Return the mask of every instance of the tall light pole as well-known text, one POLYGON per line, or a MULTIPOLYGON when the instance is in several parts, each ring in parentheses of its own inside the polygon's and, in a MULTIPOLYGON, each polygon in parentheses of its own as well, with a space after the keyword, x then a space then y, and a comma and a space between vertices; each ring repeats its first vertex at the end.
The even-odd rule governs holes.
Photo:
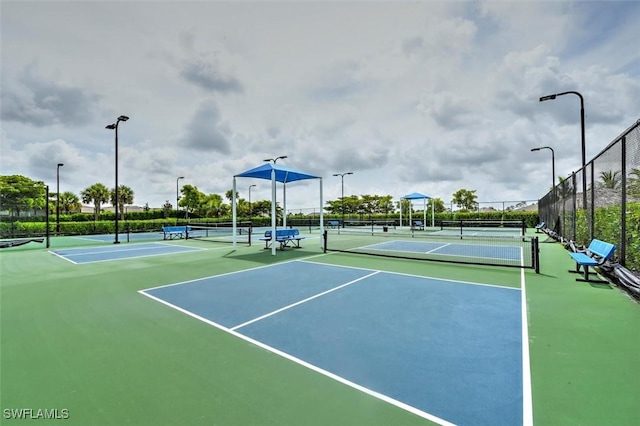
POLYGON ((571 94, 578 96, 580 100, 581 110, 580 109, 581 123, 581 138, 582 160, 582 181, 583 189, 582 187, 583 197, 583 208, 586 212, 587 208, 587 200, 586 169, 586 158, 585 135, 584 110, 584 101, 583 97, 579 92, 575 91, 568 91, 564 92, 540 97, 539 101, 541 102, 549 100, 554 100, 557 98, 555 97, 571 94))
POLYGON ((539 151, 543 149, 548 149, 551 151, 552 159, 552 185, 551 189, 553 190, 554 189, 556 184, 555 181, 555 158, 554 151, 551 147, 545 146, 544 147, 540 147, 534 148, 531 149, 531 152, 539 151))
POLYGON ((60 167, 64 166, 64 164, 62 163, 58 163, 57 166, 57 189, 56 210, 56 233, 59 234, 60 230, 59 208, 59 200, 60 196, 59 183, 59 173, 60 167))
POLYGON ((345 226, 344 221, 345 212, 344 211, 344 176, 347 175, 351 175, 354 173, 352 172, 346 172, 342 173, 337 173, 332 175, 335 176, 340 176, 341 178, 342 195, 341 200, 342 220, 342 228, 346 227, 345 226))
POLYGON ((119 244, 119 230, 118 226, 119 214, 119 204, 118 181, 118 130, 119 122, 123 121, 127 121, 129 117, 122 115, 117 118, 115 123, 107 125, 105 129, 115 130, 115 237, 114 244, 119 244))
POLYGON ((252 187, 256 187, 258 185, 253 184, 248 187, 248 189, 249 197, 248 195, 249 201, 250 214, 249 216, 251 221, 252 216, 252 212, 251 195, 251 189, 252 187))

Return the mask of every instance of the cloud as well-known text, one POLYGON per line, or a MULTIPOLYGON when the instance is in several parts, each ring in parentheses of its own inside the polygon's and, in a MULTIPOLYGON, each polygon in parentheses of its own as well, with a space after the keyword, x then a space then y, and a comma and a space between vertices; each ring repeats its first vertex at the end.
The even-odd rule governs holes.
POLYGON ((193 115, 187 127, 187 133, 184 138, 183 143, 186 147, 195 149, 199 151, 205 151, 216 152, 224 154, 229 154, 231 150, 231 143, 230 141, 231 131, 228 125, 222 119, 218 107, 214 101, 204 101, 193 115))
POLYGON ((236 92, 237 94, 243 90, 241 83, 236 78, 221 75, 221 72, 212 64, 202 60, 195 60, 191 62, 185 63, 179 74, 187 81, 199 87, 211 92, 230 93, 236 92))
POLYGON ((20 74, 15 85, 2 84, 10 89, 3 89, 1 107, 1 116, 3 120, 15 121, 40 127, 60 124, 68 126, 83 125, 92 120, 101 97, 88 90, 52 79, 39 76, 35 65, 31 64, 25 67, 20 74))

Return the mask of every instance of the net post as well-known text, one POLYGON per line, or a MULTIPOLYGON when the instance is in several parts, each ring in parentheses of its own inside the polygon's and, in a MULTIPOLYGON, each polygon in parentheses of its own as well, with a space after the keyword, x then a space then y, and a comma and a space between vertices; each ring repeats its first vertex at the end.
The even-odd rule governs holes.
MULTIPOLYGON (((45 223, 46 231, 45 229, 46 243, 46 248, 50 248, 50 231, 49 227, 50 223, 49 206, 49 187, 47 184, 46 189, 46 194, 45 219, 45 223)), ((56 201, 59 202, 59 200, 56 201)))
POLYGON ((532 240, 532 259, 536 274, 540 274, 540 257, 538 241, 538 237, 534 237, 532 240))
POLYGON ((127 237, 127 243, 131 242, 130 241, 130 227, 128 222, 126 222, 125 227, 125 229, 127 237))
POLYGON ((328 230, 325 229, 323 235, 323 252, 326 253, 327 251, 327 242, 328 230))
POLYGON ((252 221, 249 221, 248 228, 248 244, 250 247, 252 242, 252 238, 253 230, 252 221))

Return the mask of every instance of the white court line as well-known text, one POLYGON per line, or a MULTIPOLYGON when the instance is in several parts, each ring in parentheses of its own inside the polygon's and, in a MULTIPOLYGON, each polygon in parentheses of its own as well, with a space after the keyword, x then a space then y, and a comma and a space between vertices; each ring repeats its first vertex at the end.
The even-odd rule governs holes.
POLYGON ((139 290, 138 293, 203 322, 219 329, 245 341, 264 349, 316 372, 371 396, 395 406, 409 412, 443 426, 457 426, 454 424, 431 414, 372 390, 344 378, 282 351, 223 326, 182 308, 147 293, 143 290, 139 290))
POLYGON ((364 276, 356 279, 336 287, 317 294, 284 307, 274 311, 253 319, 239 325, 232 327, 231 330, 236 330, 245 326, 276 314, 309 301, 330 293, 355 283, 362 280, 370 277, 379 273, 380 272, 376 271, 364 276))
POLYGON ((66 257, 54 252, 55 251, 49 250, 48 251, 48 252, 58 257, 75 265, 78 265, 78 263, 66 257))
MULTIPOLYGON (((532 426, 533 424, 532 387, 530 361, 528 324, 527 303, 525 280, 525 271, 521 268, 521 303, 522 341, 522 360, 523 402, 523 426, 532 426)), ((521 249, 521 261, 524 265, 524 253, 521 249)))
POLYGON ((433 249, 426 252, 424 253, 429 254, 437 250, 439 250, 452 244, 453 243, 447 243, 445 244, 433 249))
MULTIPOLYGON (((100 251, 76 252, 63 255, 65 256, 85 256, 110 253, 118 253, 131 251, 154 250, 159 250, 159 248, 155 247, 143 247, 120 249, 121 248, 115 249, 111 249, 100 251)), ((198 248, 192 248, 195 250, 202 250, 204 249, 198 248)), ((170 246, 173 247, 187 247, 185 246, 170 246)), ((88 247, 86 250, 90 250, 88 247)), ((79 250, 84 250, 83 248, 79 250)), ((190 246, 189 249, 192 249, 190 246)))
POLYGON ((304 259, 300 259, 295 261, 332 266, 344 268, 379 272, 396 275, 427 279, 431 280, 456 283, 469 285, 489 287, 493 287, 501 289, 521 291, 519 288, 500 285, 466 281, 460 280, 455 280, 430 276, 426 276, 414 274, 390 271, 380 270, 360 267, 339 265, 329 263, 315 262, 304 259))

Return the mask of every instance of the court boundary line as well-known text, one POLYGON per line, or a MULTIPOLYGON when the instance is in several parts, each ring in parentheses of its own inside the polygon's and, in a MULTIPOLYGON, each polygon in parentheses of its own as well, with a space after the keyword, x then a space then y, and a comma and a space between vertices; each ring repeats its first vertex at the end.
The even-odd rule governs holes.
MULTIPOLYGON (((440 253, 436 251, 446 247, 457 244, 450 242, 448 243, 442 243, 443 245, 426 252, 419 252, 407 250, 376 248, 375 246, 383 244, 398 242, 441 244, 436 242, 419 241, 391 240, 383 242, 359 247, 355 249, 365 249, 382 252, 403 253, 416 253, 440 256, 450 256, 455 258, 482 259, 499 261, 504 260, 508 263, 497 263, 493 264, 483 263, 478 265, 495 266, 507 266, 514 267, 515 265, 509 262, 520 262, 519 268, 528 268, 530 267, 525 267, 521 257, 518 259, 507 259, 499 257, 476 256, 453 254, 440 253)), ((513 248, 522 251, 522 246, 504 246, 500 245, 496 246, 487 246, 480 244, 458 244, 466 247, 470 246, 479 247, 492 247, 504 249, 505 248, 513 248)), ((358 254, 362 254, 364 253, 352 252, 348 252, 347 253, 358 254)))
MULTIPOLYGON (((55 252, 51 250, 47 250, 52 254, 70 262, 76 265, 80 265, 100 263, 115 261, 120 261, 144 258, 152 257, 175 254, 181 254, 190 253, 196 251, 203 251, 221 249, 225 247, 217 248, 201 248, 188 246, 164 244, 163 246, 188 248, 189 250, 167 253, 162 253, 152 254, 122 258, 107 259, 84 262, 76 262, 71 260, 64 255, 55 252)), ((125 249, 112 251, 115 253, 122 251, 134 251, 136 249, 125 249)), ((81 253, 81 255, 101 254, 106 252, 81 253)), ((162 243, 144 243, 147 244, 155 244, 162 245, 162 243)))
POLYGON ((329 289, 317 294, 283 307, 276 310, 240 324, 230 328, 232 330, 236 330, 261 320, 277 314, 284 311, 307 302, 317 298, 333 292, 380 273, 379 271, 375 271, 367 275, 358 278, 333 288, 329 289))
MULTIPOLYGON (((522 379, 523 387, 522 392, 523 426, 533 426, 532 380, 531 375, 530 355, 528 325, 528 311, 527 304, 525 270, 521 268, 521 302, 522 354, 522 379)), ((522 260, 524 263, 524 253, 521 253, 522 260)))
POLYGON ((492 287, 503 289, 514 290, 519 291, 522 289, 515 287, 510 287, 501 285, 467 281, 442 278, 430 276, 426 276, 414 274, 399 272, 368 268, 353 266, 337 265, 328 263, 324 263, 311 261, 304 259, 298 259, 294 261, 309 263, 326 265, 331 266, 336 266, 346 268, 362 270, 367 271, 375 271, 379 272, 399 275, 412 277, 423 278, 440 281, 451 282, 470 285, 492 287))
POLYGON ((150 294, 146 293, 147 290, 138 290, 139 293, 162 304, 225 332, 268 351, 283 358, 298 364, 311 370, 373 397, 416 415, 443 426, 456 426, 455 424, 412 406, 348 380, 340 376, 271 346, 249 337, 229 328, 223 326, 217 323, 150 294))

